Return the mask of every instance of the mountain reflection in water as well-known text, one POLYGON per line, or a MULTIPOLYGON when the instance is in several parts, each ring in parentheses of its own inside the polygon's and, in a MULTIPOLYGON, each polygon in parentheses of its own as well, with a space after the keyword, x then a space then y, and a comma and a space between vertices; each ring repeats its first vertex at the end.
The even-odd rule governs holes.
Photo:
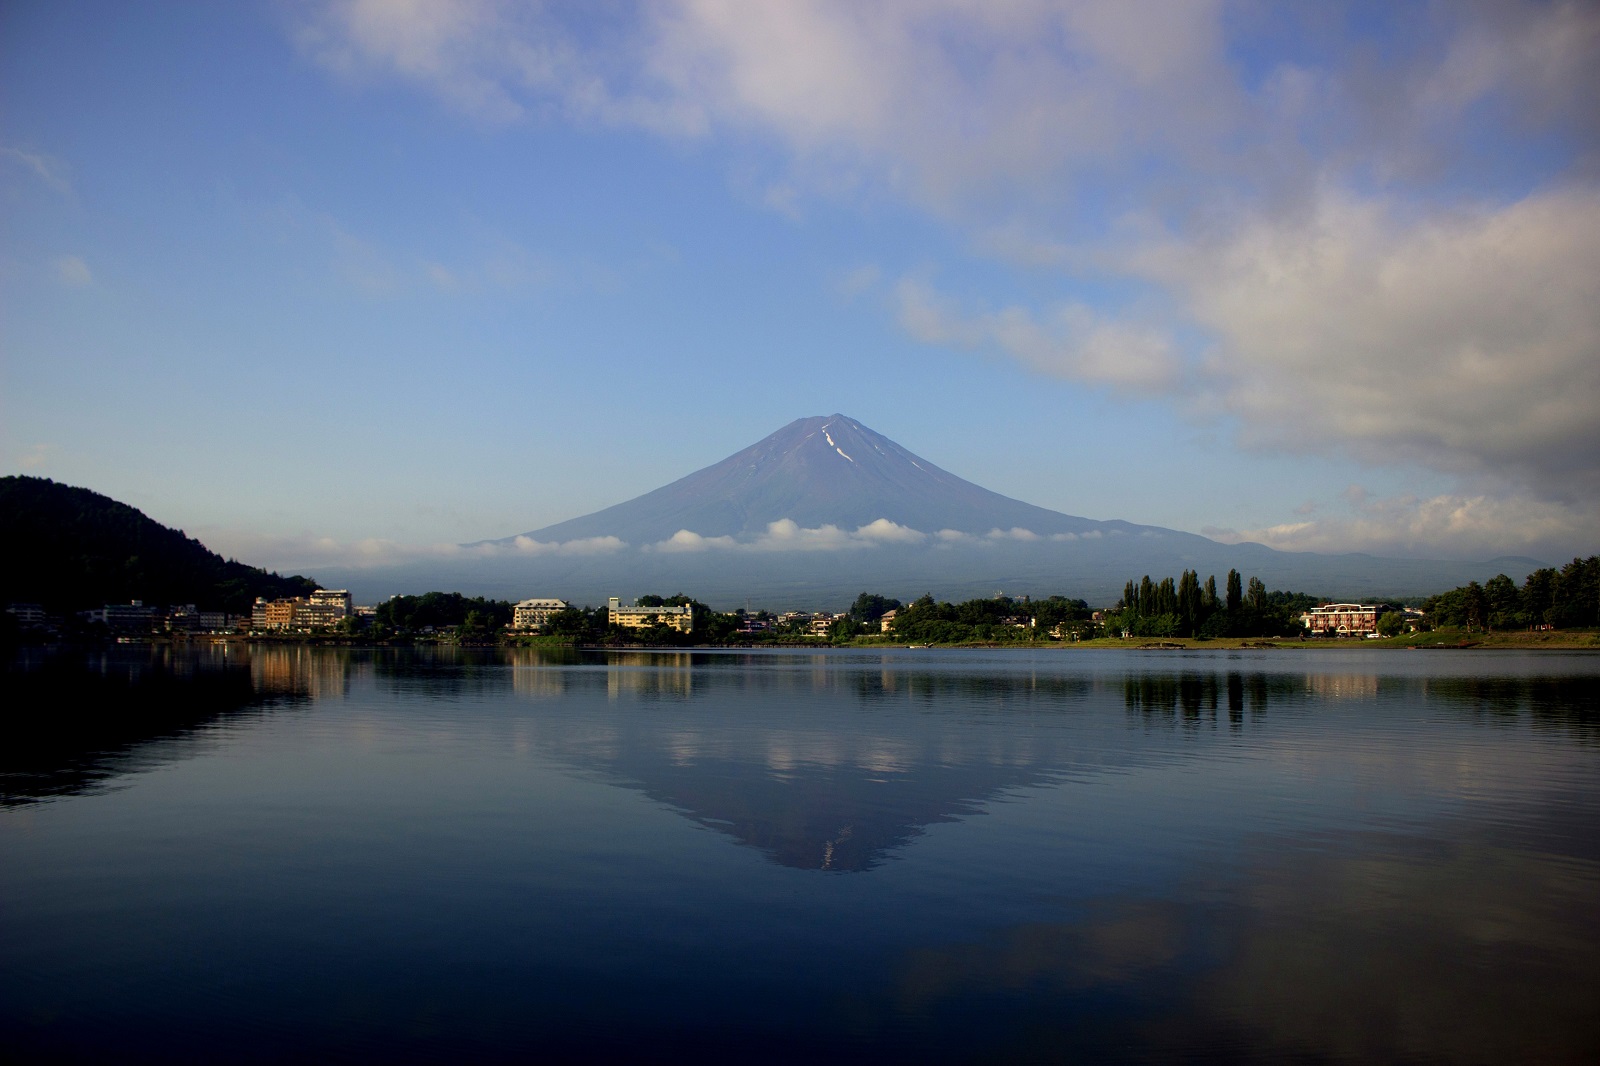
POLYGON ((307 648, 289 644, 25 655, 9 668, 0 752, 0 1048, 21 1061, 596 1061, 1594 1062, 1600 1055, 1600 882, 1598 656, 1370 653, 1354 649, 1147 653, 1080 650, 756 652, 307 648))
POLYGON ((6 686, 14 694, 0 770, 0 803, 16 804, 78 793, 193 751, 197 733, 215 722, 276 707, 345 696, 358 678, 405 699, 514 697, 531 701, 585 700, 586 714, 531 717, 527 734, 545 755, 628 786, 786 867, 837 872, 868 871, 934 825, 973 816, 995 797, 1142 756, 1099 752, 1085 765, 1079 736, 1054 729, 1015 729, 1015 722, 1069 714, 1089 700, 1118 699, 1144 728, 1222 724, 1236 732, 1271 708, 1383 697, 1444 703, 1473 713, 1515 718, 1524 713, 1593 741, 1597 711, 1587 677, 1392 677, 1350 672, 1274 672, 1210 660, 1199 670, 1188 658, 1106 676, 1036 668, 999 659, 986 671, 899 653, 746 653, 553 649, 491 651, 448 647, 384 650, 234 644, 187 649, 122 647, 97 653, 33 653, 12 663, 6 686), (926 710, 915 733, 873 731, 865 711, 886 706, 926 710), (671 719, 617 712, 621 708, 662 701, 679 705, 671 719), (1012 728, 987 730, 986 716, 1004 715, 1012 728))

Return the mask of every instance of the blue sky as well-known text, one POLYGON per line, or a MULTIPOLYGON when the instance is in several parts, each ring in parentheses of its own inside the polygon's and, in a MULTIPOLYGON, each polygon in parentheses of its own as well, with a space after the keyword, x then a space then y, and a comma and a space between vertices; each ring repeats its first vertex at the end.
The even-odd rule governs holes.
POLYGON ((842 411, 967 479, 1046 507, 1300 549, 1471 558, 1517 553, 1553 560, 1595 550, 1600 518, 1600 10, 1591 4, 887 3, 338 3, 7 3, 0 20, 0 469, 93 487, 251 562, 289 570, 395 560, 440 545, 520 533, 624 500, 722 458, 797 417, 842 411))

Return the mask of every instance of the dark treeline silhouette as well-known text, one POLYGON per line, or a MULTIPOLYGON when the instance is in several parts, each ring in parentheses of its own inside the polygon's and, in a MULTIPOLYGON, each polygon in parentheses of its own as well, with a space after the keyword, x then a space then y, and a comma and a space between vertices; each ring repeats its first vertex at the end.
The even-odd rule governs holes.
POLYGON ((1224 591, 1220 596, 1214 575, 1201 582, 1196 571, 1185 571, 1177 581, 1170 577, 1155 582, 1148 574, 1138 581, 1127 581, 1123 595, 1106 624, 1113 630, 1126 630, 1135 636, 1170 636, 1241 637, 1298 636, 1304 631, 1298 615, 1325 600, 1303 593, 1269 590, 1253 575, 1245 586, 1237 570, 1229 570, 1224 591))
POLYGON ((513 605, 507 601, 464 596, 460 593, 432 591, 421 595, 397 595, 377 606, 373 619, 376 635, 385 636, 394 633, 418 633, 428 630, 452 629, 465 638, 477 634, 487 639, 512 623, 513 605))
POLYGON ((1091 612, 1085 601, 1055 596, 1040 600, 1018 599, 1004 596, 971 600, 960 603, 936 602, 931 595, 925 595, 897 613, 891 624, 891 631, 897 638, 923 643, 983 642, 1042 639, 1056 626, 1077 622, 1086 626, 1091 612))
POLYGON ((91 491, 33 477, 11 476, 0 478, 0 578, 0 603, 36 603, 53 612, 70 612, 138 599, 153 605, 195 604, 203 609, 245 613, 258 595, 271 598, 305 595, 319 585, 312 579, 299 576, 285 577, 221 557, 181 531, 163 526, 132 507, 91 491))
POLYGON ((1499 574, 1481 586, 1476 581, 1430 598, 1423 604, 1429 624, 1436 628, 1463 628, 1469 630, 1520 629, 1545 626, 1560 628, 1582 627, 1600 625, 1600 555, 1583 559, 1575 558, 1560 569, 1542 568, 1529 574, 1520 590, 1506 574, 1499 574))

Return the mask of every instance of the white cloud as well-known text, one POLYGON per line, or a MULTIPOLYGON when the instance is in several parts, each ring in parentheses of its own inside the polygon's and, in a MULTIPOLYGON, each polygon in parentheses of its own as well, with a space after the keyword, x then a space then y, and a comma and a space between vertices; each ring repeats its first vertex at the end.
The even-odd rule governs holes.
POLYGON ((1162 330, 1134 323, 1107 320, 1082 304, 1066 302, 1040 317, 1017 305, 996 311, 965 315, 924 283, 904 278, 896 288, 901 326, 922 342, 971 349, 996 349, 1040 372, 1130 393, 1172 392, 1184 381, 1184 370, 1173 342, 1162 330))
POLYGON ((52 264, 56 279, 62 284, 72 287, 80 287, 92 284, 93 278, 90 269, 81 258, 71 255, 57 257, 52 264))
POLYGON ((926 534, 912 528, 895 523, 885 518, 880 518, 855 530, 856 537, 866 540, 884 543, 899 544, 908 544, 921 543, 927 539, 926 534))
POLYGON ((687 529, 681 529, 669 539, 650 546, 651 550, 669 553, 698 552, 716 549, 729 549, 737 546, 735 539, 729 536, 706 537, 687 529))
POLYGON ((851 534, 832 524, 814 528, 801 527, 793 519, 782 519, 768 524, 766 531, 751 542, 754 549, 766 551, 826 551, 865 546, 865 542, 852 538, 851 534))
MULTIPOLYGON (((626 542, 614 536, 592 537, 559 542, 541 542, 520 534, 511 541, 511 549, 519 554, 530 555, 556 554, 561 555, 586 555, 611 554, 622 550, 628 546, 626 542)), ((490 542, 476 546, 476 550, 491 554, 502 554, 506 549, 498 543, 490 542)))
POLYGON ((1374 462, 1406 461, 1465 474, 1486 474, 1528 482, 1547 497, 1600 497, 1600 189, 1573 188, 1533 195, 1507 206, 1457 210, 1409 220, 1403 210, 1328 192, 1298 221, 1256 217, 1213 243, 1173 242, 1138 254, 1137 268, 1166 283, 1218 342, 1203 369, 1206 394, 1198 401, 1239 418, 1248 444, 1308 452, 1343 451, 1374 462))
POLYGON ((1410 495, 1376 498, 1362 490, 1347 494, 1348 509, 1255 529, 1204 529, 1204 534, 1225 543, 1256 542, 1281 550, 1331 552, 1361 551, 1384 555, 1482 559, 1505 554, 1520 554, 1560 563, 1565 545, 1593 540, 1593 531, 1600 527, 1600 509, 1592 503, 1571 508, 1513 492, 1501 496, 1444 494, 1423 498, 1410 495))

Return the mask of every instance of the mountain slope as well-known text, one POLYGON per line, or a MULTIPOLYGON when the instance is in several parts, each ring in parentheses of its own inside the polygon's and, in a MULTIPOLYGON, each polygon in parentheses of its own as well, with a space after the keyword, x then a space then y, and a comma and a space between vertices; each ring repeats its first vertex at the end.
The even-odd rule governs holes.
POLYGON ((613 536, 638 546, 663 541, 684 529, 705 537, 755 538, 771 523, 787 519, 806 529, 831 524, 849 531, 883 519, 927 533, 949 530, 980 535, 995 529, 1023 528, 1039 535, 1149 530, 1126 522, 1101 522, 1064 514, 1003 496, 953 475, 845 415, 800 418, 761 441, 713 465, 632 500, 522 535, 544 543, 613 536))
MULTIPOLYGON (((474 543, 457 558, 324 575, 372 595, 443 588, 499 597, 553 596, 594 605, 607 597, 684 591, 723 609, 738 606, 839 610, 863 590, 910 600, 926 592, 955 601, 996 593, 1082 596, 1098 606, 1114 603, 1128 579, 1174 577, 1189 569, 1223 581, 1231 568, 1275 587, 1342 599, 1427 594, 1495 575, 1480 563, 1280 552, 1255 543, 1224 544, 1190 533, 1120 521, 1097 521, 1053 511, 1000 495, 951 474, 843 414, 800 419, 720 462, 624 503, 515 537, 474 543), (874 526, 882 518, 907 530, 874 526), (769 531, 780 520, 795 524, 769 531)), ((1532 568, 1500 567, 1516 580, 1532 568)))
POLYGON ((0 484, 0 603, 32 602, 56 611, 74 610, 137 599, 162 605, 194 603, 202 608, 244 612, 256 596, 303 595, 318 585, 306 577, 284 577, 221 557, 184 533, 161 525, 134 508, 94 492, 35 477, 6 476, 0 484))

